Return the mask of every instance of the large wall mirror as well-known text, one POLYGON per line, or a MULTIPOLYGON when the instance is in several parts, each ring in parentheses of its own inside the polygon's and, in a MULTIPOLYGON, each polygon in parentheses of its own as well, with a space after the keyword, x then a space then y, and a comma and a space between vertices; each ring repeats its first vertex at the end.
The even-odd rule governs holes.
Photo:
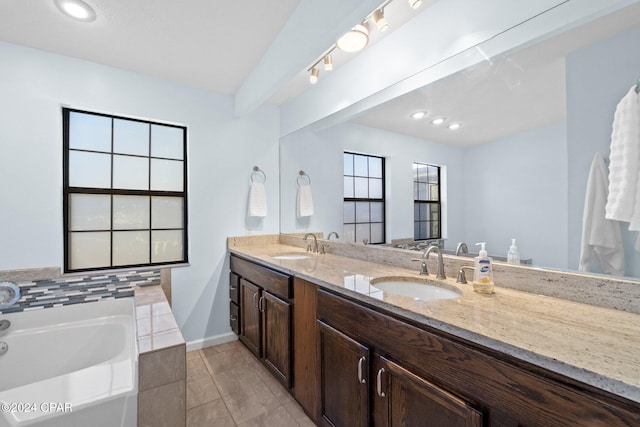
MULTIPOLYGON (((416 229, 414 203, 415 163, 440 166, 441 213, 435 219, 439 220, 446 249, 454 251, 459 242, 466 242, 473 252, 475 242, 487 242, 489 255, 505 256, 513 238, 517 239, 521 257, 538 267, 578 270, 581 245, 583 210, 590 166, 597 152, 608 160, 615 107, 640 77, 640 4, 636 2, 626 8, 509 51, 506 55, 492 57, 412 92, 371 109, 347 121, 323 130, 302 130, 281 139, 281 232, 336 231, 344 238, 344 152, 381 156, 385 159, 385 242, 390 245, 393 241, 414 238, 416 229), (311 177, 314 202, 314 216, 296 218, 296 174, 302 169, 311 177), (426 115, 417 121, 409 116, 416 111, 425 111, 426 115), (439 126, 431 122, 440 117, 446 119, 439 126), (451 123, 460 123, 459 129, 448 129, 451 123)), ((624 276, 640 278, 640 254, 634 247, 639 233, 628 231, 628 223, 619 223, 626 258, 624 276)), ((590 270, 600 274, 598 265, 590 265, 590 270)), ((481 44, 474 49, 474 54, 483 53, 481 44)))

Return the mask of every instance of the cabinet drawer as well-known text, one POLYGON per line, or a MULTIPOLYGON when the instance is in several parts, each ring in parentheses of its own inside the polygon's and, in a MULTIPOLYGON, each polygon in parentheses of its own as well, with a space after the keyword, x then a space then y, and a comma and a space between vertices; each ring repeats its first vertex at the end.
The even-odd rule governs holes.
POLYGON ((229 284, 229 296, 230 300, 237 304, 239 304, 239 283, 240 277, 236 274, 232 272, 230 273, 229 284))
POLYGON ((231 330, 238 335, 240 334, 240 324, 239 309, 238 305, 233 302, 230 302, 230 318, 229 318, 231 330))
POLYGON ((290 276, 232 255, 230 259, 230 263, 232 272, 257 285, 271 293, 282 298, 288 299, 292 298, 292 283, 290 276))

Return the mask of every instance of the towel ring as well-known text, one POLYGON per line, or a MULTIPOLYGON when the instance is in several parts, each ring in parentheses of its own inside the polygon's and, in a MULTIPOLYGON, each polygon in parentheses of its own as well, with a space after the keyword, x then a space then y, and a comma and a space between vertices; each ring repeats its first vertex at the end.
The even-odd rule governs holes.
POLYGON ((250 177, 252 184, 254 181, 254 177, 262 175, 263 179, 261 182, 266 182, 266 176, 265 172, 261 170, 258 166, 254 166, 253 168, 253 172, 251 174, 251 179, 250 177))
POLYGON ((303 170, 299 170, 299 175, 296 180, 297 184, 299 187, 303 185, 309 185, 311 184, 311 180, 310 176, 306 174, 303 170))

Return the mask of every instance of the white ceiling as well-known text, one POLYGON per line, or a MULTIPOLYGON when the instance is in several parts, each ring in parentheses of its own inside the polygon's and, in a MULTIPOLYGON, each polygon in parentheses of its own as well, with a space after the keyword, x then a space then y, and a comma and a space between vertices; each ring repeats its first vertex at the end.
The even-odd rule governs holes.
POLYGON ((234 94, 261 58, 301 0, 222 1, 202 0, 176 1, 140 0, 131 1, 103 0, 86 0, 97 12, 97 20, 90 23, 79 22, 62 14, 55 6, 53 0, 0 0, 0 40, 28 46, 43 50, 172 80, 226 94, 234 94))

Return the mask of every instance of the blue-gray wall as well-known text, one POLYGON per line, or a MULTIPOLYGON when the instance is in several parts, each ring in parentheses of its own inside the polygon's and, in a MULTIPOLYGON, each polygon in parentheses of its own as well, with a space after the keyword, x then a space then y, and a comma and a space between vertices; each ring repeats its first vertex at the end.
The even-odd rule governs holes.
MULTIPOLYGON (((569 233, 569 268, 577 269, 579 259, 581 236, 581 223, 588 172, 595 152, 599 152, 608 159, 612 125, 615 109, 618 103, 640 76, 640 26, 621 33, 611 38, 575 52, 566 58, 567 86, 568 140, 568 171, 569 233)), ((634 250, 633 245, 638 233, 628 231, 628 223, 622 223, 623 239, 625 247, 626 267, 626 276, 640 277, 640 254, 634 250)))

